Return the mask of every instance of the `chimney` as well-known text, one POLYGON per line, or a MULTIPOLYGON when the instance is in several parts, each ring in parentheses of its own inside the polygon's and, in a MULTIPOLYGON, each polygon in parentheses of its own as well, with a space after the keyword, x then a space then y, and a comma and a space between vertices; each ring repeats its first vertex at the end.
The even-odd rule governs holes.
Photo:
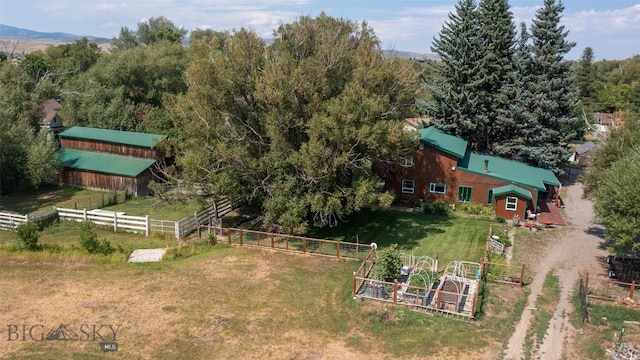
POLYGON ((488 169, 489 161, 490 160, 486 159, 484 161, 484 173, 488 173, 489 170, 488 169))

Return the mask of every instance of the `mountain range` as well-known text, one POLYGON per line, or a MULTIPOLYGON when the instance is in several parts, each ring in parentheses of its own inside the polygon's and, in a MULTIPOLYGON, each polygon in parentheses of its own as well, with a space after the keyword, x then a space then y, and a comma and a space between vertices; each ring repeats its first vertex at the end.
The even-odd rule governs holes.
MULTIPOLYGON (((84 36, 58 32, 48 33, 50 32, 41 32, 0 24, 0 39, 12 39, 28 41, 31 40, 65 42, 73 42, 84 37, 85 37, 91 42, 102 44, 110 43, 113 39, 84 35, 84 36)), ((385 53, 389 54, 394 53, 396 57, 409 58, 419 61, 434 60, 439 60, 438 55, 394 50, 395 51, 385 50, 385 53)))
POLYGON ((85 37, 91 42, 100 43, 107 43, 111 42, 111 39, 92 36, 82 36, 60 32, 48 33, 19 28, 2 24, 0 24, 0 38, 7 39, 32 40, 42 40, 64 42, 73 42, 84 37, 85 37))

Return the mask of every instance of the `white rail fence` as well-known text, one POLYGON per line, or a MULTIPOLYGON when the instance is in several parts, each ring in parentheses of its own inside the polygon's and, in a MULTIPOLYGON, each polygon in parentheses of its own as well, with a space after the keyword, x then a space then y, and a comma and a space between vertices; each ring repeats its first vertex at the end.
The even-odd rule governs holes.
POLYGON ((98 209, 90 210, 85 209, 79 210, 64 208, 54 208, 57 210, 59 219, 82 222, 90 222, 97 225, 113 227, 114 232, 120 230, 139 232, 144 232, 147 237, 150 231, 150 220, 148 215, 144 216, 134 216, 126 215, 121 212, 117 212, 98 209))
POLYGON ((176 223, 176 236, 178 240, 184 239, 189 235, 197 231, 198 227, 201 225, 214 225, 213 223, 219 218, 231 211, 233 207, 230 200, 224 198, 223 200, 194 213, 194 215, 186 217, 177 222, 176 223))
POLYGON ((178 221, 149 219, 149 215, 141 216, 131 216, 124 213, 98 209, 89 210, 85 209, 55 208, 49 211, 30 215, 24 215, 17 213, 5 211, 0 211, 0 230, 10 231, 27 222, 44 222, 56 217, 62 220, 82 222, 91 222, 97 225, 112 227, 115 232, 119 230, 144 233, 146 237, 152 232, 174 235, 177 240, 181 240, 197 230, 200 225, 210 225, 234 208, 228 199, 224 199, 218 203, 215 203, 178 221))
POLYGON ((12 230, 16 228, 20 225, 27 222, 28 215, 24 215, 17 213, 10 212, 4 211, 0 211, 0 230, 12 230))

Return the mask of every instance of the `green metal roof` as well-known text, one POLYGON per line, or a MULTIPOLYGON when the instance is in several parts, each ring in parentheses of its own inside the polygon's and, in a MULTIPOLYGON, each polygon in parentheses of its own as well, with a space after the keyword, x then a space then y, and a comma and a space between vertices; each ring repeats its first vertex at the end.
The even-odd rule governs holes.
POLYGON ((520 196, 529 200, 532 200, 532 196, 530 192, 530 191, 527 190, 512 184, 508 185, 507 185, 496 188, 493 189, 493 193, 494 197, 497 196, 508 194, 515 194, 520 196))
POLYGON ((556 186, 560 186, 560 183, 552 171, 531 166, 514 160, 510 160, 469 150, 462 159, 458 163, 458 168, 464 169, 468 171, 495 178, 512 183, 531 187, 540 190, 545 190, 545 184, 556 186), (484 172, 484 168, 485 160, 489 160, 488 167, 488 172, 484 172))
POLYGON ((460 159, 464 157, 467 146, 467 141, 459 137, 445 133, 434 126, 431 127, 420 129, 420 140, 423 142, 444 152, 455 156, 460 159))
POLYGON ((69 168, 82 170, 119 175, 129 177, 136 177, 155 163, 155 160, 114 155, 103 153, 80 150, 72 149, 60 149, 59 154, 64 166, 69 168))
POLYGON ((76 126, 58 134, 61 138, 84 139, 119 144, 123 144, 151 148, 155 147, 158 143, 166 138, 166 136, 162 135, 113 130, 93 128, 81 127, 76 126))

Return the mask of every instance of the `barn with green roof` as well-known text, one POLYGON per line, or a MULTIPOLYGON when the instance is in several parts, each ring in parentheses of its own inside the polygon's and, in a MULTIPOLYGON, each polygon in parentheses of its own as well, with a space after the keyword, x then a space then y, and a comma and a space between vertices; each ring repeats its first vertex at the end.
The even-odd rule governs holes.
POLYGON ((73 127, 59 134, 61 146, 59 155, 63 165, 63 170, 60 175, 60 182, 68 185, 98 190, 111 191, 124 191, 139 197, 151 193, 148 187, 149 182, 156 177, 155 164, 164 156, 158 148, 158 144, 165 140, 167 136, 154 134, 81 127, 73 127))
POLYGON ((386 188, 394 192, 398 200, 417 201, 440 201, 451 205, 469 203, 493 207, 497 216, 510 219, 516 216, 526 219, 529 212, 536 213, 538 201, 545 201, 556 194, 556 190, 561 184, 554 174, 549 170, 528 165, 521 162, 469 150, 465 139, 443 132, 432 126, 418 130, 419 138, 419 146, 414 154, 406 159, 385 178, 386 188))

